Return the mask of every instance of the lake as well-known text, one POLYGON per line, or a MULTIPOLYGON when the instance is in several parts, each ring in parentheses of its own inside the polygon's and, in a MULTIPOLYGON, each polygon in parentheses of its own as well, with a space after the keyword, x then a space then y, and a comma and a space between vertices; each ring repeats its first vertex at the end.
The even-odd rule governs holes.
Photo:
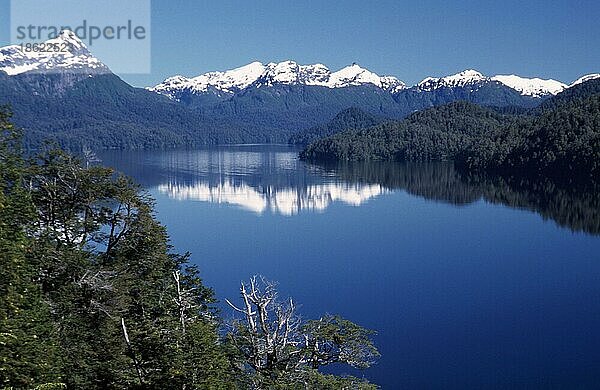
MULTIPOLYGON (((315 318, 324 313, 337 314, 378 332, 375 341, 382 355, 378 364, 364 372, 335 368, 336 372, 364 376, 385 388, 593 388, 600 382, 600 193, 595 187, 560 186, 548 180, 533 182, 513 178, 465 177, 448 164, 363 163, 328 166, 307 165, 297 159, 298 150, 287 146, 250 145, 208 148, 199 150, 104 152, 100 156, 105 164, 134 177, 156 200, 157 217, 167 228, 177 252, 191 252, 206 285, 213 287, 219 300, 238 300, 240 282, 258 273, 279 283, 281 297, 293 296, 304 318, 315 318)), ((232 310, 220 303, 225 319, 233 316, 232 310)))

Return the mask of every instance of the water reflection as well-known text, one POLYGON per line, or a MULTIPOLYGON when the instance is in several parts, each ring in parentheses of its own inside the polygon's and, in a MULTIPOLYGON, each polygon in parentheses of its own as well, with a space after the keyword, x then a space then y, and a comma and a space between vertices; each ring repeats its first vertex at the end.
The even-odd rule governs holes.
POLYGON ((418 164, 376 163, 363 163, 359 164, 340 164, 328 167, 337 173, 340 178, 349 182, 377 183, 391 189, 401 189, 413 195, 422 197, 426 199, 456 205, 466 205, 481 200, 491 203, 534 212, 546 219, 552 220, 560 226, 576 231, 581 231, 593 234, 600 234, 600 184, 593 182, 559 182, 546 177, 542 178, 527 178, 518 176, 474 174, 465 173, 454 168, 452 164, 436 163, 418 164))
POLYGON ((238 206, 246 210, 261 214, 268 211, 275 213, 289 216, 297 214, 303 210, 315 212, 322 212, 334 202, 340 202, 354 206, 358 206, 369 200, 386 192, 383 186, 376 184, 367 185, 343 183, 333 183, 300 187, 279 188, 272 186, 254 188, 244 183, 237 184, 230 180, 225 182, 214 184, 207 182, 200 182, 190 185, 171 182, 158 186, 158 191, 178 200, 190 200, 203 201, 220 204, 229 204, 238 206))
POLYGON ((375 198, 400 190, 429 200, 461 206, 483 200, 487 202, 532 211, 574 231, 600 234, 600 186, 594 183, 558 183, 546 178, 537 180, 503 176, 474 176, 459 172, 450 164, 353 163, 330 165, 309 165, 297 160, 297 150, 286 146, 256 146, 223 147, 200 150, 167 151, 112 152, 102 154, 105 165, 113 166, 138 180, 143 185, 177 200, 190 200, 232 205, 258 214, 271 213, 286 215, 295 215, 303 211, 322 212, 335 203, 359 206, 375 198))

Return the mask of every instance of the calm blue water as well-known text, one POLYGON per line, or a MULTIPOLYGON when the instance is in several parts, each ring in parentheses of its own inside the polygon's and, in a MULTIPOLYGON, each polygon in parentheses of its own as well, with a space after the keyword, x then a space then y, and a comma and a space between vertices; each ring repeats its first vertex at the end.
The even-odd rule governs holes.
MULTIPOLYGON (((305 319, 326 313, 337 314, 378 332, 376 342, 383 357, 376 366, 361 373, 344 370, 355 375, 363 375, 384 388, 592 388, 600 386, 600 251, 599 194, 557 190, 553 185, 537 186, 519 182, 463 179, 448 165, 357 164, 339 167, 308 166, 297 160, 295 149, 281 146, 240 146, 191 151, 115 152, 102 154, 103 162, 134 177, 156 197, 158 218, 167 226, 177 252, 191 251, 193 262, 199 265, 205 283, 214 288, 219 299, 237 299, 239 282, 259 273, 280 283, 281 296, 294 296, 305 319)), ((222 313, 227 317, 234 314, 225 306, 222 313)))

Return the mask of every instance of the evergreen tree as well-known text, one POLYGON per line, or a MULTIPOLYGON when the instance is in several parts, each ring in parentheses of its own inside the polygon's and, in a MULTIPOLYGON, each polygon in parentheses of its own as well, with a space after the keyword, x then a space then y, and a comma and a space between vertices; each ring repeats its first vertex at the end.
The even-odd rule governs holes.
POLYGON ((60 380, 61 376, 56 362, 59 356, 56 344, 54 328, 50 319, 50 308, 43 299, 40 286, 35 282, 39 277, 38 270, 27 261, 27 254, 31 249, 32 240, 27 234, 30 223, 34 216, 31 200, 23 185, 25 166, 19 151, 19 132, 8 122, 10 115, 3 108, 0 112, 0 268, 2 272, 0 279, 0 386, 30 387, 60 380))

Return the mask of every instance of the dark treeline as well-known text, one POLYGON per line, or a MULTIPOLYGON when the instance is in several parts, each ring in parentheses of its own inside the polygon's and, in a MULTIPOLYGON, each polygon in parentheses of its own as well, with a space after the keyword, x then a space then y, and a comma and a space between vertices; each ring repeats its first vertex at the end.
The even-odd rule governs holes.
POLYGON ((470 204, 482 199, 488 202, 531 211, 553 221, 558 225, 574 231, 581 231, 596 235, 600 234, 600 183, 589 181, 568 183, 547 177, 525 177, 517 175, 498 174, 481 172, 471 173, 455 168, 453 163, 428 162, 424 163, 410 162, 403 163, 393 162, 343 162, 339 163, 320 163, 319 167, 333 172, 345 181, 370 184, 377 183, 392 189, 402 189, 411 194, 427 199, 461 206, 470 204))
POLYGON ((520 109, 509 115, 510 109, 504 109, 500 112, 465 102, 458 102, 412 114, 403 121, 389 122, 364 130, 353 130, 336 134, 313 143, 301 153, 301 157, 308 160, 354 161, 361 160, 432 161, 452 161, 471 170, 488 170, 533 173, 570 178, 574 175, 599 177, 600 173, 600 80, 592 80, 569 89, 544 103, 542 107, 530 110, 525 115, 520 109))
POLYGON ((261 278, 254 278, 241 288, 242 304, 231 303, 238 310, 246 310, 232 323, 224 325, 216 309, 214 293, 204 285, 188 256, 173 253, 165 228, 155 220, 152 199, 127 178, 106 168, 92 167, 59 150, 49 149, 26 159, 20 150, 21 139, 5 111, 0 111, 0 303, 0 388, 75 389, 248 389, 376 388, 364 380, 323 374, 318 370, 327 364, 340 363, 359 368, 368 368, 380 356, 371 341, 372 332, 339 317, 329 315, 313 321, 300 321, 293 300, 279 301, 274 285, 261 278))
POLYGON ((289 140, 289 144, 302 145, 307 145, 319 139, 350 129, 362 129, 374 126, 385 121, 385 119, 381 118, 355 107, 353 107, 339 113, 335 118, 328 122, 294 134, 289 140))

